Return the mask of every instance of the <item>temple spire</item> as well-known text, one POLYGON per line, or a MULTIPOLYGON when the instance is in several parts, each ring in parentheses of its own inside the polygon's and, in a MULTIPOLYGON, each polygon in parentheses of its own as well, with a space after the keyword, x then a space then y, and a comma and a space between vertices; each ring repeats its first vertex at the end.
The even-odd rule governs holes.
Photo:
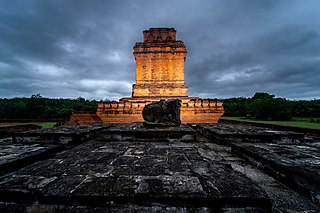
POLYGON ((181 41, 176 41, 176 30, 173 28, 151 28, 143 32, 144 42, 137 42, 134 47, 134 54, 136 62, 136 84, 133 85, 133 97, 187 97, 187 87, 184 81, 184 63, 187 53, 185 44, 181 41))

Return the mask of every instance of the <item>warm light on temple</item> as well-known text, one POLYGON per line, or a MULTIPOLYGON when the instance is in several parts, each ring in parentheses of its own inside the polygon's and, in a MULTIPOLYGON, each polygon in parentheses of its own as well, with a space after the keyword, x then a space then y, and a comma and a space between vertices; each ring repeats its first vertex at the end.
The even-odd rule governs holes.
POLYGON ((212 99, 202 99, 198 97, 188 97, 187 92, 187 87, 184 80, 184 65, 187 53, 186 46, 182 41, 176 40, 176 30, 173 28, 151 28, 143 32, 144 42, 137 42, 134 47, 134 55, 136 62, 136 82, 133 86, 132 97, 122 98, 118 101, 107 102, 98 104, 98 108, 96 114, 87 114, 73 113, 69 125, 75 124, 88 124, 101 122, 106 123, 120 123, 143 122, 142 111, 145 105, 153 102, 157 102, 162 99, 179 99, 181 102, 181 108, 180 115, 182 123, 217 123, 224 112, 222 102, 212 99))

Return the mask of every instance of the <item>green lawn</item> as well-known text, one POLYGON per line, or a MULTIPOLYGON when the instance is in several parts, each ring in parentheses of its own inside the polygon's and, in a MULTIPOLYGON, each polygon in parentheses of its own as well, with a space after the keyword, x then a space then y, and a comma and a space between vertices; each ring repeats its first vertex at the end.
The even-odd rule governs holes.
MULTIPOLYGON (((296 117, 294 118, 290 121, 269 121, 261 120, 251 119, 236 117, 227 117, 224 116, 220 119, 223 120, 238 121, 247 122, 259 123, 276 125, 287 126, 300 127, 305 128, 320 129, 320 123, 311 123, 310 120, 312 118, 298 118, 296 117)), ((317 119, 319 119, 318 117, 317 119)))
POLYGON ((5 123, 0 123, 0 125, 3 124, 35 124, 41 126, 43 127, 41 128, 51 128, 57 123, 55 122, 34 122, 26 123, 10 122, 3 122, 5 123))

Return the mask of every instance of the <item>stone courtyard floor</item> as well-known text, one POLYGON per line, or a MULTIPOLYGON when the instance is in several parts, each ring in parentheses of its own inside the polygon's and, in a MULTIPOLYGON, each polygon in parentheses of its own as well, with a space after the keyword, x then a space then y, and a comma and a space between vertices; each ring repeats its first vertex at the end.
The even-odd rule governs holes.
POLYGON ((261 128, 218 124, 214 125, 184 125, 178 128, 158 129, 147 129, 137 122, 131 124, 67 127, 62 127, 17 134, 14 140, 7 139, 0 142, 0 212, 141 212, 319 212, 320 146, 317 140, 304 141, 304 135, 261 128))

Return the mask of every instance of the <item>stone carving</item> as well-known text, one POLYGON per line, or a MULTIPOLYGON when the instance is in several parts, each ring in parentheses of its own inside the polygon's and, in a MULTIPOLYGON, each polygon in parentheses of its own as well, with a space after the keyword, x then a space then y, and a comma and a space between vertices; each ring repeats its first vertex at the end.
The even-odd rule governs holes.
POLYGON ((176 99, 172 100, 161 100, 158 102, 150 104, 147 104, 144 108, 142 113, 144 121, 144 125, 147 126, 178 126, 181 124, 180 115, 180 109, 181 105, 179 99, 176 99))

